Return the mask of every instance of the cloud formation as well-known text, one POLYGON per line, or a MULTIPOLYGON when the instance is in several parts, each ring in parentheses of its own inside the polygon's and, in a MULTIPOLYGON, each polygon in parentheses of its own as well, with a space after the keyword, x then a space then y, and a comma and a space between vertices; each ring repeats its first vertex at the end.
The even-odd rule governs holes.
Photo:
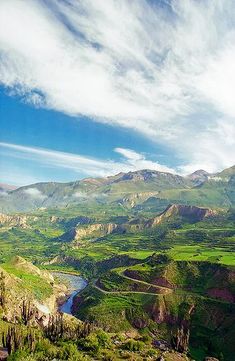
POLYGON ((168 167, 165 165, 159 164, 158 162, 154 162, 150 160, 147 160, 144 154, 138 153, 130 149, 120 148, 115 148, 114 150, 118 153, 122 155, 124 157, 124 161, 125 163, 129 168, 131 170, 135 169, 135 170, 145 169, 158 170, 156 171, 175 173, 175 169, 168 167))
POLYGON ((24 190, 24 193, 28 195, 32 198, 36 200, 42 200, 48 197, 41 192, 41 191, 36 188, 28 188, 24 190))
POLYGON ((159 143, 164 143, 171 147, 182 161, 184 169, 207 168, 210 172, 234 164, 235 128, 235 103, 233 97, 235 90, 235 27, 234 23, 235 5, 233 0, 207 0, 203 1, 185 0, 160 1, 152 2, 145 0, 130 1, 126 0, 81 0, 55 0, 51 2, 40 0, 2 0, 0 4, 0 83, 8 87, 12 94, 19 94, 25 101, 37 106, 54 109, 73 116, 84 115, 96 121, 132 129, 141 133, 159 143))
MULTIPOLYGON (((144 168, 148 168, 163 171, 174 172, 174 170, 158 163, 147 160, 144 155, 135 152, 129 149, 117 148, 113 151, 120 153, 123 157, 122 161, 104 160, 97 159, 70 153, 61 152, 48 149, 31 147, 7 143, 0 142, 0 155, 2 150, 7 150, 7 156, 21 159, 41 165, 45 167, 56 168, 61 168, 75 171, 80 176, 90 176, 101 177, 110 175, 114 175, 120 172, 125 172, 139 170, 144 168)), ((77 197, 80 197, 82 194, 78 192, 77 197)), ((33 187, 33 192, 36 190, 33 187)), ((34 195, 37 196, 36 192, 34 195)), ((34 194, 28 193, 32 195, 34 194)))

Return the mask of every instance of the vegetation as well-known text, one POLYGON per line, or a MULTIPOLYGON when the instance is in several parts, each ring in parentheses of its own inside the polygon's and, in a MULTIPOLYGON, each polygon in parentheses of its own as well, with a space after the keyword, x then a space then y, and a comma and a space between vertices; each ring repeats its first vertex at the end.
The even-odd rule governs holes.
POLYGON ((201 183, 194 184, 192 180, 177 176, 156 174, 147 170, 107 179, 81 181, 64 185, 55 183, 34 185, 48 196, 47 209, 38 209, 39 204, 33 204, 28 198, 23 205, 21 190, 14 191, 9 198, 9 204, 2 204, 11 211, 20 203, 21 211, 34 210, 29 213, 19 213, 0 216, 0 329, 3 347, 9 352, 9 360, 39 361, 50 360, 153 360, 162 355, 166 361, 189 360, 203 361, 206 356, 212 356, 222 361, 231 361, 234 354, 235 320, 235 220, 233 183, 234 169, 219 175, 219 180, 206 179, 201 183), (63 299, 61 290, 46 270, 54 270, 79 274, 88 280, 88 286, 74 298, 72 311, 76 318, 54 311, 49 315, 43 311, 47 300, 57 298, 61 303, 63 299), (74 190, 90 194, 90 199, 79 203, 73 197, 74 190), (172 200, 176 204, 164 210, 172 200), (61 203, 66 195, 69 204, 61 203))

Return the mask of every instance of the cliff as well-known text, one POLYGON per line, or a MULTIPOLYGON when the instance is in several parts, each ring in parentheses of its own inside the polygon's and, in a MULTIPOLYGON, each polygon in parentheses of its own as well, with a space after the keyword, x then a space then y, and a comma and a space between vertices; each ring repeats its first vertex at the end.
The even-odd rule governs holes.
POLYGON ((216 211, 208 208, 204 208, 195 206, 183 205, 174 204, 169 206, 168 205, 167 209, 158 216, 153 218, 152 219, 145 223, 145 227, 150 228, 156 226, 161 223, 168 221, 177 217, 182 219, 182 220, 190 222, 190 223, 197 222, 204 220, 205 218, 209 218, 217 215, 216 211))

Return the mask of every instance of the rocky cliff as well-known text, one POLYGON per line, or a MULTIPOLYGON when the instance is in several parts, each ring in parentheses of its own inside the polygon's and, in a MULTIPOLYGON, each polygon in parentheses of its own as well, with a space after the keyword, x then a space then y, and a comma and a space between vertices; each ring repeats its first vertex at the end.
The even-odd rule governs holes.
POLYGON ((27 223, 27 216, 23 215, 8 215, 0 213, 0 226, 14 227, 17 226, 23 228, 27 228, 29 227, 27 223))
POLYGON ((71 229, 60 236, 56 239, 65 242, 78 241, 87 238, 92 238, 103 237, 103 236, 117 232, 124 232, 124 228, 118 224, 112 223, 103 224, 99 223, 95 223, 95 224, 88 225, 87 227, 82 227, 80 226, 71 228, 71 229))
POLYGON ((211 209, 194 206, 184 205, 173 204, 168 206, 167 209, 158 216, 151 219, 150 221, 146 222, 145 227, 148 228, 154 227, 163 222, 168 221, 177 217, 180 218, 185 221, 190 222, 198 222, 206 218, 212 217, 217 215, 217 212, 211 209))
POLYGON ((34 313, 34 317, 32 317, 33 322, 39 321, 39 319, 44 320, 48 318, 49 314, 55 312, 57 309, 57 305, 56 300, 60 297, 64 296, 67 290, 65 286, 56 284, 53 277, 49 272, 39 269, 35 266, 21 257, 17 256, 7 264, 3 264, 0 268, 0 275, 1 282, 0 297, 1 301, 4 291, 4 300, 0 304, 1 312, 4 320, 15 322, 22 317, 22 313, 25 307, 30 308, 34 313))

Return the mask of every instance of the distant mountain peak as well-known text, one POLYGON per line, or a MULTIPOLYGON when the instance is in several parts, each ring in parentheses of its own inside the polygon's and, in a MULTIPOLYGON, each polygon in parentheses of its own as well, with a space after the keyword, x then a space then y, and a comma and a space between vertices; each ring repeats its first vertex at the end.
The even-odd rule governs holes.
POLYGON ((187 176, 187 178, 191 180, 194 184, 196 186, 198 186, 202 184, 206 181, 207 181, 210 175, 211 174, 202 169, 199 169, 192 173, 187 176))
POLYGON ((7 191, 5 192, 11 191, 17 189, 17 186, 5 184, 6 183, 0 183, 0 191, 7 191))
POLYGON ((187 176, 188 178, 192 179, 202 176, 208 176, 211 174, 206 171, 202 169, 198 169, 200 170, 197 170, 187 176))

